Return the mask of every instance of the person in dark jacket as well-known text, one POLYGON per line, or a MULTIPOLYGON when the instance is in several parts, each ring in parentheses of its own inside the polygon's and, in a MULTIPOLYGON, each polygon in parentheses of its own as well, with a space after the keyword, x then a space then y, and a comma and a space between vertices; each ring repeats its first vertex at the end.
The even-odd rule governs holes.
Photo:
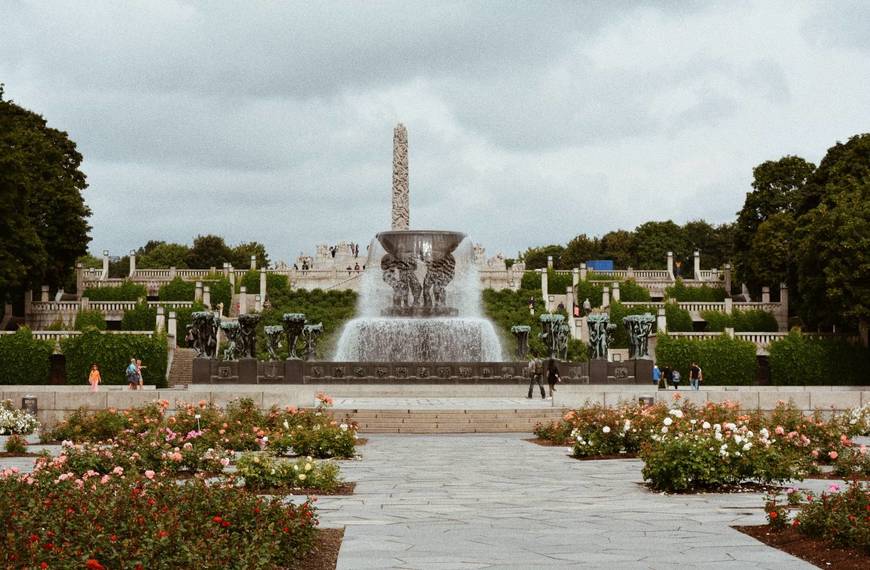
POLYGON ((547 379, 549 387, 549 399, 552 400, 555 389, 555 384, 561 382, 559 371, 556 360, 551 357, 548 362, 547 373, 547 379))

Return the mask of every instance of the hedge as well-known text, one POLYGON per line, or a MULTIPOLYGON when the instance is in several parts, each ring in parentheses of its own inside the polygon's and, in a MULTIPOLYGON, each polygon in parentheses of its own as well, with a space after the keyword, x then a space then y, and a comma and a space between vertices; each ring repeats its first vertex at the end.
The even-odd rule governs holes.
POLYGON ((841 339, 825 339, 808 337, 795 330, 786 337, 771 344, 769 350, 770 383, 777 385, 864 385, 870 383, 870 350, 858 345, 853 345, 841 339))
POLYGON ((756 347, 754 343, 724 335, 710 339, 695 340, 672 337, 665 334, 658 336, 656 346, 656 360, 659 367, 669 365, 679 370, 684 381, 684 385, 688 385, 689 369, 692 362, 697 362, 703 371, 703 385, 751 385, 755 383, 757 366, 756 347))
MULTIPOLYGON (((121 330, 130 331, 140 331, 155 330, 156 324, 157 307, 144 303, 138 303, 134 309, 125 311, 121 324, 121 330)), ((206 310, 202 303, 195 303, 189 308, 180 307, 176 308, 164 306, 164 313, 168 327, 169 314, 172 310, 176 313, 177 341, 178 346, 187 347, 185 339, 188 325, 192 322, 191 314, 196 311, 206 310)))
POLYGON ((135 283, 129 280, 125 280, 119 287, 108 287, 86 288, 82 296, 92 301, 136 301, 147 297, 147 291, 145 286, 140 284, 135 283))
MULTIPOLYGON (((232 298, 232 288, 228 279, 219 274, 211 274, 200 279, 204 286, 209 286, 211 306, 216 309, 219 303, 223 303, 224 315, 228 315, 232 298)), ((160 301, 195 301, 195 281, 186 281, 177 277, 159 288, 158 295, 160 301)), ((179 327, 179 331, 184 330, 179 327)))
POLYGON ((89 327, 95 328, 98 330, 105 330, 107 325, 106 324, 105 316, 98 310, 82 310, 77 313, 74 326, 74 329, 78 331, 83 331, 89 327))
POLYGON ((692 302, 720 302, 724 301, 726 294, 724 287, 704 285, 700 287, 686 287, 681 279, 677 279, 674 285, 666 288, 666 297, 679 301, 692 302))
POLYGON ((710 332, 723 332, 726 327, 731 327, 740 332, 775 332, 779 330, 778 323, 775 317, 772 313, 758 309, 734 310, 731 315, 718 311, 704 311, 700 314, 707 324, 706 330, 710 332))
POLYGON ((125 370, 131 358, 141 359, 144 367, 143 372, 144 383, 165 387, 168 349, 165 335, 161 334, 150 337, 144 335, 112 334, 104 334, 92 329, 80 335, 61 340, 61 347, 66 363, 67 384, 75 385, 86 384, 91 365, 96 362, 100 367, 102 382, 106 384, 122 385, 126 384, 125 370))
POLYGON ((28 327, 22 327, 13 334, 9 335, 0 335, 0 384, 47 384, 50 379, 50 357, 53 352, 54 345, 51 341, 36 340, 28 327))
POLYGON ((158 291, 158 298, 162 301, 193 301, 195 298, 195 282, 191 281, 186 281, 178 276, 169 282, 161 286, 158 291))
MULTIPOLYGON (((269 272, 266 274, 267 290, 267 294, 272 295, 279 292, 283 293, 289 291, 290 287, 289 279, 284 275, 269 272)), ((253 270, 245 273, 241 280, 237 280, 236 287, 236 293, 240 292, 240 287, 245 285, 247 293, 252 294, 260 294, 260 271, 253 270)))
POLYGON ((645 287, 638 285, 634 279, 629 279, 620 283, 620 300, 627 302, 648 302, 652 300, 649 292, 645 287))
MULTIPOLYGON (((648 313, 657 317, 657 306, 641 305, 628 307, 619 302, 613 302, 609 307, 610 322, 617 325, 614 337, 613 348, 628 348, 628 335, 622 320, 626 316, 648 313)), ((688 311, 682 309, 675 303, 665 303, 665 310, 668 330, 676 332, 689 332, 693 330, 692 318, 688 311)), ((657 321, 652 330, 657 333, 657 321)))

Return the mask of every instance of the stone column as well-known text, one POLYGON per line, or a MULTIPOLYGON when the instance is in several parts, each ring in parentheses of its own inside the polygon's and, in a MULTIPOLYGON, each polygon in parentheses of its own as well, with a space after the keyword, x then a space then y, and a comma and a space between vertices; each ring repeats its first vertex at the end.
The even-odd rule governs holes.
POLYGON ((175 266, 170 266, 169 271, 169 275, 170 279, 175 279, 177 275, 177 270, 175 266))
POLYGON ((89 302, 89 298, 87 297, 82 297, 80 301, 80 310, 85 311, 90 309, 89 302))
POLYGON ((612 285, 612 294, 611 294, 613 303, 614 302, 619 302, 620 300, 620 286, 619 282, 613 282, 612 285))
POLYGON ((735 331, 733 327, 725 327, 724 331, 725 333, 728 337, 733 339, 735 335, 735 331))
POLYGON ((693 275, 695 280, 702 280, 701 278, 700 251, 695 249, 693 259, 694 257, 693 275))
POLYGON ((581 262, 579 272, 580 270, 580 280, 585 281, 587 280, 588 272, 586 263, 582 263, 581 262))
POLYGON ((602 302, 601 307, 604 308, 608 307, 610 304, 610 291, 609 287, 605 286, 603 289, 602 298, 602 302))
POLYGON ((258 295, 255 296, 255 312, 259 314, 262 310, 262 296, 258 294, 258 295))
POLYGON ((103 250, 102 255, 103 253, 102 262, 102 271, 101 275, 100 280, 104 280, 108 278, 109 274, 109 250, 103 250))
POLYGON ((768 286, 764 286, 763 288, 762 286, 762 295, 761 302, 764 303, 770 303, 770 289, 768 286))
POLYGON ((674 266, 673 251, 669 251, 667 254, 667 269, 670 279, 673 280, 675 279, 674 274, 674 266))
POLYGON ((235 291, 236 278, 235 277, 235 271, 232 265, 228 263, 228 275, 232 290, 235 291))
POLYGON ((257 262, 256 255, 251 255, 250 262, 250 269, 252 270, 256 270, 257 268, 257 262))
POLYGON ((393 172, 391 230, 409 230, 409 179, 407 130, 403 124, 399 123, 394 129, 393 150, 393 172))
POLYGON ((239 314, 247 314, 247 290, 245 286, 241 286, 239 296, 239 314))
POLYGON ((40 302, 44 303, 49 302, 50 289, 48 285, 42 285, 41 287, 40 302))
POLYGON ((222 272, 224 277, 228 277, 229 275, 229 264, 225 262, 224 261, 222 268, 222 272))
POLYGON ((572 271, 572 287, 575 291, 580 281, 580 269, 575 267, 572 271))
POLYGON ((265 301, 267 293, 267 274, 265 270, 260 272, 259 294, 262 301, 265 301))
POLYGON ((548 275, 547 271, 543 269, 539 269, 541 277, 541 285, 542 295, 544 302, 544 306, 546 307, 548 303, 548 275))
POLYGON ((657 334, 662 334, 667 332, 667 324, 666 311, 664 307, 660 307, 657 311, 656 322, 657 334))
POLYGON ((729 296, 724 299, 724 309, 726 314, 732 314, 733 312, 733 299, 729 296))
POLYGON ((175 311, 169 311, 168 328, 168 334, 170 346, 173 350, 177 345, 177 320, 175 311))
POLYGON ((204 286, 203 291, 203 296, 202 301, 205 307, 207 308, 211 308, 210 290, 210 286, 204 286))
POLYGON ((129 254, 129 277, 134 277, 136 270, 136 252, 132 249, 129 254))
POLYGON ((731 271, 732 267, 730 263, 726 263, 724 266, 724 285, 726 292, 726 294, 730 295, 732 286, 732 276, 731 271))
POLYGON ((780 303, 778 317, 779 328, 780 332, 788 332, 789 299, 788 286, 784 281, 780 285, 780 303))
POLYGON ((158 306, 157 309, 155 328, 155 331, 159 333, 164 331, 166 327, 166 323, 165 310, 163 306, 158 306))
POLYGON ((195 286, 195 291, 194 302, 203 302, 203 283, 200 281, 196 281, 195 286))
POLYGON ((84 290, 84 269, 82 263, 76 263, 76 296, 80 299, 82 294, 84 290))
POLYGON ((553 268, 553 257, 551 256, 547 256, 547 268, 548 270, 552 270, 553 268))
POLYGON ((630 265, 627 269, 627 278, 630 279, 634 279, 635 277, 634 271, 632 267, 630 265))

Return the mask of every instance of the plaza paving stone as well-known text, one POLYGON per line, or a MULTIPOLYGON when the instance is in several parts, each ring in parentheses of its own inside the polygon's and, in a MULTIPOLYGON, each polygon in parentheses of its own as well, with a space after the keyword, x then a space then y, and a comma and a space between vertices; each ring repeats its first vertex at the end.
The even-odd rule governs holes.
MULTIPOLYGON (((731 529, 730 525, 763 523, 762 497, 759 493, 673 496, 649 492, 641 485, 640 460, 578 461, 567 457, 567 448, 538 446, 522 440, 530 435, 507 434, 465 435, 373 435, 361 450, 364 460, 341 462, 345 478, 358 483, 354 497, 322 497, 318 503, 322 525, 347 527, 337 566, 341 569, 391 568, 448 569, 499 568, 664 568, 687 567, 735 568, 810 568, 814 567, 731 529)), ((815 481, 799 485, 806 488, 825 488, 830 482, 815 481)))

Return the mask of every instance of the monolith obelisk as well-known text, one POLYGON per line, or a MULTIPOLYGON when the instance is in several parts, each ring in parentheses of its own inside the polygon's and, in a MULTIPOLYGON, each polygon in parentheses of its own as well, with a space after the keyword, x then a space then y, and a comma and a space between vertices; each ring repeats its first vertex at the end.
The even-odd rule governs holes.
POLYGON ((408 148, 407 131, 404 125, 400 123, 394 128, 392 206, 392 230, 409 230, 409 192, 408 169, 408 148))

